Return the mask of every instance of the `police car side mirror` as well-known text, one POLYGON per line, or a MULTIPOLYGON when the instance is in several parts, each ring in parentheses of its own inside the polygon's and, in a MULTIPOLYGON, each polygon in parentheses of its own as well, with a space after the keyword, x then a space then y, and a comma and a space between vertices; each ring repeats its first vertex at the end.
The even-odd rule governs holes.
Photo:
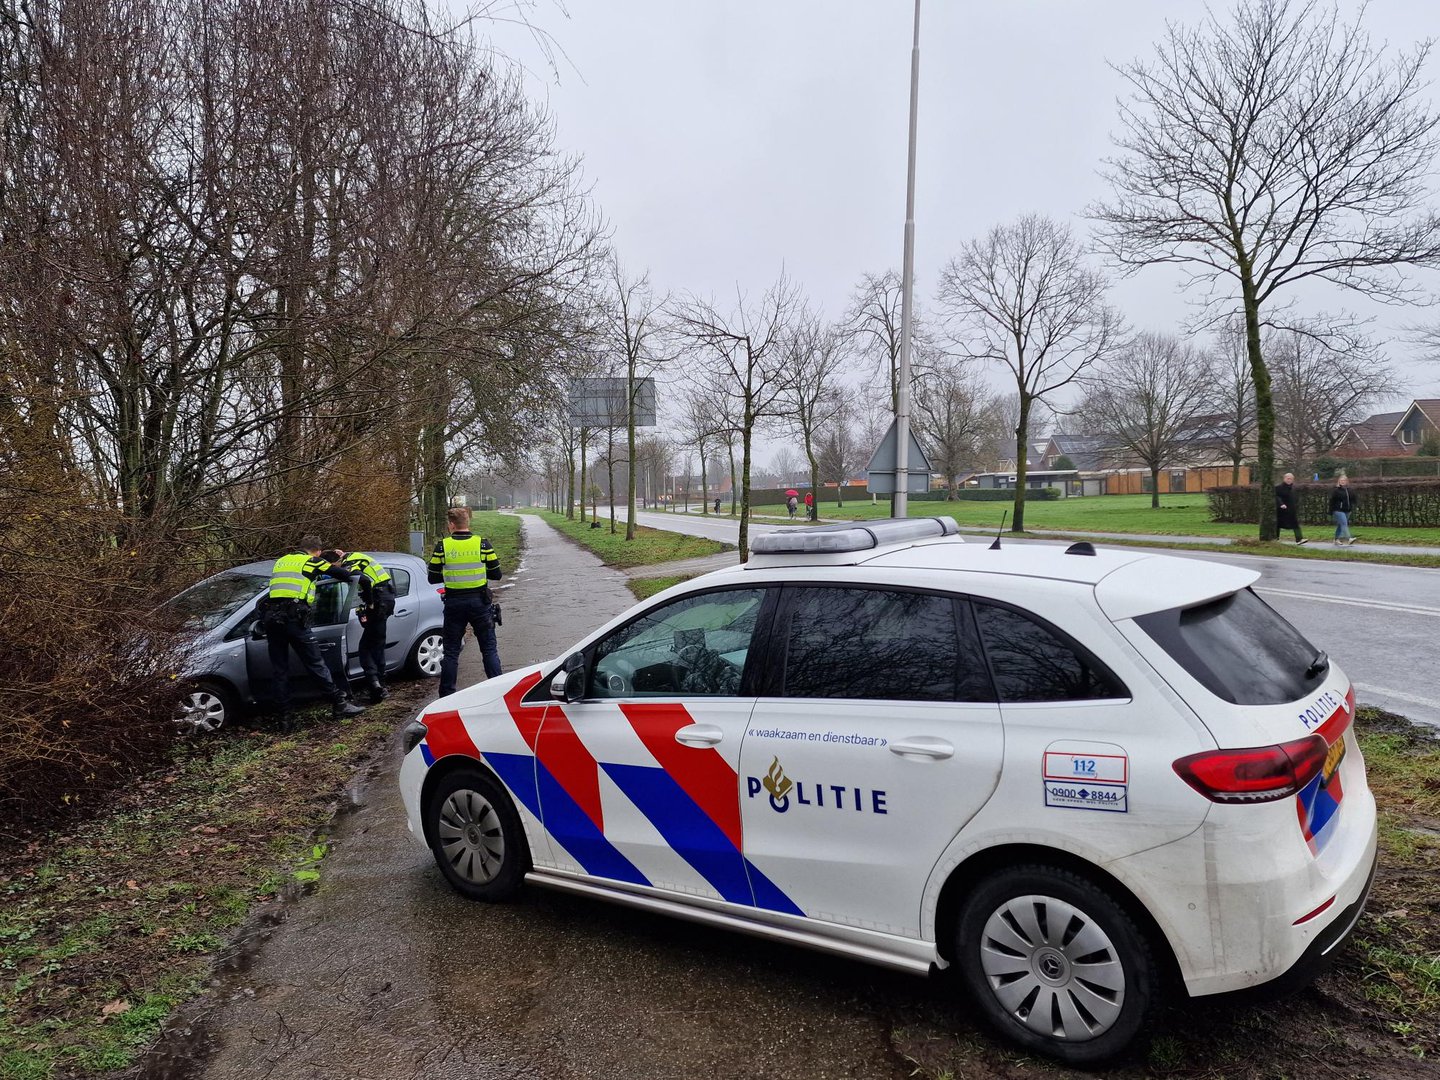
POLYGON ((258 641, 265 640, 267 636, 263 622, 257 617, 250 626, 248 635, 250 639, 258 641))
POLYGON ((560 702, 572 702, 583 698, 586 675, 584 665, 584 657, 582 653, 577 652, 570 655, 552 681, 550 691, 553 699, 560 702))

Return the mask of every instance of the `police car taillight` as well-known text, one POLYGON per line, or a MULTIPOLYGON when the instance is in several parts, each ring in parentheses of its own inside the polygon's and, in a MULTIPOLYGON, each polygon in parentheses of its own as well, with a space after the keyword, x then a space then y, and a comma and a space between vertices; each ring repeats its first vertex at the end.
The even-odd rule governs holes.
POLYGON ((1184 781, 1206 798, 1219 803, 1254 803, 1278 800, 1297 794, 1323 770, 1329 747, 1322 735, 1315 734, 1302 739, 1264 747, 1208 751, 1183 757, 1173 763, 1174 770, 1184 781))

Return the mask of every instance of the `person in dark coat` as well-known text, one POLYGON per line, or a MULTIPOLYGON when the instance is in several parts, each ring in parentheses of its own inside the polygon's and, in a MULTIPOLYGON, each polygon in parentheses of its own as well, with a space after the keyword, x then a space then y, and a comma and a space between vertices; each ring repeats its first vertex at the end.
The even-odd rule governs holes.
POLYGON ((1350 533, 1348 521, 1357 504, 1357 500, 1353 491, 1349 488, 1347 476, 1342 473, 1337 478, 1336 487, 1332 490, 1329 507, 1335 524, 1335 545, 1353 545, 1355 539, 1350 533))
POLYGON ((1308 542, 1303 536, 1298 513, 1299 508, 1294 490, 1294 474, 1287 472, 1283 478, 1283 482, 1274 488, 1278 527, 1282 530, 1288 529, 1293 530, 1296 545, 1302 545, 1308 542))

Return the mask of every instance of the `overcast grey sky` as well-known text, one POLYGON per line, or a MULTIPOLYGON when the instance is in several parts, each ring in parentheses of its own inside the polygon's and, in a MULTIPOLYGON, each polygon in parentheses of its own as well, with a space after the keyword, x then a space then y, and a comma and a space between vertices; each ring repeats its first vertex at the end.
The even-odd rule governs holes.
MULTIPOLYGON (((498 48, 527 66, 532 96, 549 102, 563 147, 581 154, 622 258, 632 269, 648 268, 658 288, 723 294, 739 284, 758 293, 785 267, 832 316, 840 312, 861 273, 899 266, 901 259, 912 0, 567 0, 564 10, 542 0, 531 17, 561 52, 554 72, 523 28, 501 25, 488 32, 498 48)), ((917 297, 928 302, 941 266, 965 239, 1026 212, 1045 212, 1088 234, 1083 208, 1108 192, 1097 170, 1109 149, 1122 82, 1106 65, 1148 53, 1170 19, 1189 23, 1205 16, 1201 0, 923 0, 917 201, 917 297)), ((1138 329, 1176 330, 1189 312, 1173 272, 1157 267, 1117 283, 1112 297, 1138 329)), ((1440 6, 1433 0, 1371 0, 1365 24, 1373 38, 1405 48, 1440 29, 1440 6)), ((1440 364, 1419 363, 1398 343, 1389 351, 1416 394, 1440 391, 1440 364)), ((1383 335, 1433 313, 1380 309, 1376 330, 1383 335)), ((1354 299, 1330 289, 1305 299, 1310 306, 1360 308, 1354 299)), ((1434 81, 1440 68, 1432 58, 1427 75, 1434 81)), ((1348 17, 1357 5, 1341 0, 1348 17)))

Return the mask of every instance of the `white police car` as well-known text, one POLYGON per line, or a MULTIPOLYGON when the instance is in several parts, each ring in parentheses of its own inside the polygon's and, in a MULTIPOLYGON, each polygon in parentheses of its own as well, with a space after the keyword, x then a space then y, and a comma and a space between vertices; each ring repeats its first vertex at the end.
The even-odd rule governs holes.
POLYGON ((989 1023, 1028 1049, 1080 1064, 1115 1055, 1139 1033, 1165 989, 1198 996, 1309 977, 1352 929, 1367 897, 1376 857, 1376 811, 1352 728, 1354 693, 1345 676, 1248 588, 1259 575, 1238 567, 1132 552, 963 543, 949 518, 780 531, 756 537, 750 562, 673 587, 596 631, 566 657, 485 682, 432 704, 408 730, 400 781, 410 821, 455 889, 476 899, 504 900, 526 880, 921 973, 954 965, 989 1023))

